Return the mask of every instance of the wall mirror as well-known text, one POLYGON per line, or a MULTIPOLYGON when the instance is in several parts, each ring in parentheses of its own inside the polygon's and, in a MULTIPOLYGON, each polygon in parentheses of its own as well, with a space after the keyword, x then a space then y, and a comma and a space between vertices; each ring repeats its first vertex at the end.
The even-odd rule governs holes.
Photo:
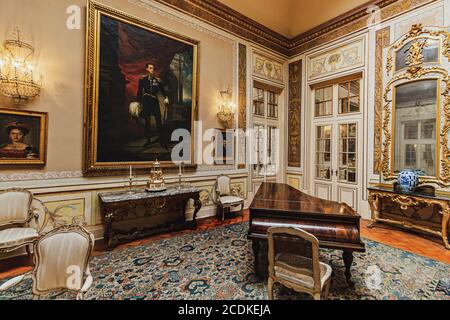
POLYGON ((404 169, 419 169, 427 176, 438 176, 437 168, 439 154, 435 151, 439 150, 439 134, 437 134, 439 129, 438 104, 438 81, 435 79, 430 79, 406 83, 395 87, 394 93, 395 99, 394 107, 393 128, 392 128, 394 144, 394 173, 396 174, 404 169))
POLYGON ((384 79, 384 104, 381 111, 381 122, 374 127, 381 129, 382 136, 381 157, 381 173, 380 180, 381 184, 393 184, 397 179, 398 173, 405 169, 421 170, 420 182, 436 184, 440 187, 450 187, 450 101, 449 97, 450 91, 450 33, 448 28, 434 27, 424 27, 420 24, 412 26, 410 31, 391 45, 386 51, 388 57, 385 61, 386 75, 384 79))

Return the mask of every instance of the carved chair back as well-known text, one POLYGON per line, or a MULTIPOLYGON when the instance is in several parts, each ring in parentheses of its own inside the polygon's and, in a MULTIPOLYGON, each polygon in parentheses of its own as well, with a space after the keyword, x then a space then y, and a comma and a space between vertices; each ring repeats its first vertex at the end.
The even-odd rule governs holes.
POLYGON ((295 274, 304 275, 312 278, 314 282, 313 291, 321 293, 321 272, 319 258, 319 241, 315 236, 303 230, 297 228, 273 227, 268 230, 268 245, 269 277, 276 279, 276 268, 280 267, 286 269, 295 274), (295 259, 296 263, 288 263, 295 259))
POLYGON ((32 208, 33 194, 29 191, 22 189, 15 188, 13 189, 8 189, 4 191, 0 192, 0 229, 16 225, 20 225, 21 227, 25 227, 34 217, 33 209, 32 208))
POLYGON ((213 190, 212 200, 216 203, 217 203, 220 197, 227 196, 231 195, 231 178, 225 175, 221 175, 217 177, 213 190))
POLYGON ((32 272, 33 284, 33 294, 40 295, 49 292, 63 290, 79 293, 86 281, 86 276, 90 277, 89 264, 94 246, 94 240, 93 235, 80 225, 65 225, 54 229, 37 240, 34 246, 34 260, 35 266, 32 272))

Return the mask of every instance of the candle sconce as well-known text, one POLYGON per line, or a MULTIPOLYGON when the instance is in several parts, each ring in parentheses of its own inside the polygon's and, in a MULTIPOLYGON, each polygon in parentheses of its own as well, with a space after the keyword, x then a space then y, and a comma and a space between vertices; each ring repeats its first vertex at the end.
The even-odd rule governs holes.
POLYGON ((235 107, 232 101, 232 94, 229 88, 227 91, 221 91, 220 94, 220 101, 219 103, 217 117, 219 121, 226 129, 233 128, 234 121, 235 117, 235 107))

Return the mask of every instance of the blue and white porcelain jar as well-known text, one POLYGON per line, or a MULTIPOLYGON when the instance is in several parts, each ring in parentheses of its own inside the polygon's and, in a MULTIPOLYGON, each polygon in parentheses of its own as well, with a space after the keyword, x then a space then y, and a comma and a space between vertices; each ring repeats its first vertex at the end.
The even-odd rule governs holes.
POLYGON ((419 178, 420 172, 419 170, 411 169, 405 169, 400 172, 398 176, 398 181, 400 189, 405 192, 414 192, 416 189, 419 183, 419 178))

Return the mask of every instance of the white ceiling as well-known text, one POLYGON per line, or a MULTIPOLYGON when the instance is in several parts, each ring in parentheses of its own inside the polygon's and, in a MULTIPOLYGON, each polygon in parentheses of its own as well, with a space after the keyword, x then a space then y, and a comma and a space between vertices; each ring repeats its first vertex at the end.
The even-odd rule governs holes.
POLYGON ((349 11, 354 8, 368 2, 368 0, 219 0, 219 1, 242 14, 275 31, 289 38, 292 38, 334 18, 349 11))

